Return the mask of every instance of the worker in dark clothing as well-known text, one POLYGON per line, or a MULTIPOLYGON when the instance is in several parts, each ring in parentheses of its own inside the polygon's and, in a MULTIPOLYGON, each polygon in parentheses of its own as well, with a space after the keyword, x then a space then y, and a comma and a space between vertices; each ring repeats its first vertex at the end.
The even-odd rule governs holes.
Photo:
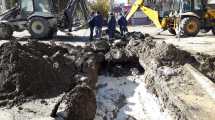
POLYGON ((90 30, 90 41, 94 40, 93 39, 94 30, 95 26, 95 14, 96 13, 92 12, 89 19, 88 18, 88 22, 90 30))
POLYGON ((96 34, 96 38, 99 39, 102 37, 102 31, 103 21, 103 17, 100 12, 97 12, 97 15, 95 17, 95 24, 96 34))
POLYGON ((125 17, 125 15, 124 17, 122 13, 121 12, 120 17, 118 21, 118 23, 120 27, 120 31, 122 36, 123 36, 125 32, 128 32, 127 25, 127 21, 125 17))
POLYGON ((111 13, 108 20, 108 32, 109 40, 110 40, 114 37, 114 33, 116 30, 116 19, 114 14, 112 13, 111 13))
POLYGON ((191 10, 191 2, 188 0, 184 0, 183 3, 183 12, 190 12, 191 10))

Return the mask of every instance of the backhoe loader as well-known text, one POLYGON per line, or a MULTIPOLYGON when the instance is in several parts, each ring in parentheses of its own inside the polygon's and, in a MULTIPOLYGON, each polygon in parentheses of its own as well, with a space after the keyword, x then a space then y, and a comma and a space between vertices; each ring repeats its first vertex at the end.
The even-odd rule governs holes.
POLYGON ((32 37, 38 39, 49 38, 55 35, 56 35, 58 29, 59 30, 71 29, 73 23, 73 19, 78 6, 81 10, 85 20, 87 20, 88 14, 88 12, 86 0, 69 0, 63 11, 61 15, 56 6, 56 0, 18 0, 16 6, 0 15, 0 39, 9 39, 11 38, 14 31, 19 31, 28 30, 32 37))
POLYGON ((134 13, 139 9, 141 9, 144 14, 151 20, 152 20, 156 27, 164 30, 168 30, 171 34, 175 34, 186 36, 196 36, 199 32, 201 30, 205 32, 209 32, 211 29, 214 36, 215 34, 215 6, 206 0, 187 0, 188 5, 186 6, 189 6, 189 9, 184 9, 185 5, 184 6, 184 1, 178 0, 174 0, 172 7, 169 12, 169 15, 165 16, 161 18, 159 15, 159 11, 154 10, 144 5, 144 0, 136 0, 127 16, 127 20, 131 18, 134 13), (182 12, 179 11, 182 9, 182 12))

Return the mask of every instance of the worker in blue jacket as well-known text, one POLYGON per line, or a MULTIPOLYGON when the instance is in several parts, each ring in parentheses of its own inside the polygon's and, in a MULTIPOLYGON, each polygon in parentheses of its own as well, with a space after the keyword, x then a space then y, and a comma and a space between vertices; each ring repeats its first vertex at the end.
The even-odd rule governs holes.
POLYGON ((103 21, 103 17, 99 11, 98 11, 96 16, 95 17, 95 24, 96 34, 96 38, 99 39, 102 37, 102 31, 103 21))
POLYGON ((93 39, 94 30, 95 26, 95 12, 92 12, 88 20, 88 22, 90 30, 90 41, 94 40, 93 39))
POLYGON ((120 26, 120 31, 122 36, 126 33, 124 32, 128 32, 127 25, 128 24, 126 19, 124 15, 121 13, 120 12, 120 17, 118 21, 118 25, 120 26))
POLYGON ((183 3, 183 12, 190 12, 191 10, 191 1, 187 0, 184 0, 183 3))
POLYGON ((114 35, 114 33, 116 30, 116 19, 114 14, 112 13, 111 12, 108 20, 108 32, 109 40, 113 39, 114 35))

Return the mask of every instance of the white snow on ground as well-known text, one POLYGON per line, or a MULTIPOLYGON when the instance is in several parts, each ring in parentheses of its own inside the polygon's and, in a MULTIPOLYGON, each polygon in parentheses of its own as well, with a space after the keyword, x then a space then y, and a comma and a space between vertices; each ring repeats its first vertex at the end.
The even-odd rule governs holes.
POLYGON ((94 120, 144 120, 171 120, 171 118, 166 111, 162 112, 161 111, 161 107, 158 103, 156 98, 148 92, 147 91, 146 86, 144 82, 144 77, 145 76, 141 75, 140 76, 118 77, 120 78, 107 77, 103 76, 99 77, 98 83, 97 96, 97 114, 95 119, 94 120))
MULTIPOLYGON (((59 117, 54 119, 50 117, 51 112, 54 107, 54 106, 62 96, 63 95, 59 95, 58 97, 47 99, 39 99, 28 102, 25 103, 20 106, 15 106, 11 108, 0 108, 0 120, 63 120, 63 119, 59 117)), ((59 112, 60 111, 64 110, 65 106, 65 104, 61 104, 59 108, 59 112)))

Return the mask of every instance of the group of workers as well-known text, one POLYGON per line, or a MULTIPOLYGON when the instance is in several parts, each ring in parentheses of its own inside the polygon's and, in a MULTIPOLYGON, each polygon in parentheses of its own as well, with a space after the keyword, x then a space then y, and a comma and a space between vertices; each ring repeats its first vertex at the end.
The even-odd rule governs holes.
MULTIPOLYGON (((127 25, 128 24, 126 19, 124 15, 121 12, 119 18, 117 21, 115 15, 112 13, 110 13, 109 18, 107 22, 107 26, 108 30, 107 30, 109 38, 109 40, 112 40, 114 37, 114 33, 116 32, 116 28, 117 24, 118 23, 120 30, 120 32, 122 36, 127 32, 128 32, 127 25)), ((94 32, 94 30, 96 34, 95 35, 96 38, 99 39, 102 37, 102 32, 103 22, 104 24, 103 19, 103 17, 101 13, 100 12, 94 13, 96 12, 92 12, 88 21, 88 22, 90 29, 90 38, 91 42, 93 40, 94 32)))

